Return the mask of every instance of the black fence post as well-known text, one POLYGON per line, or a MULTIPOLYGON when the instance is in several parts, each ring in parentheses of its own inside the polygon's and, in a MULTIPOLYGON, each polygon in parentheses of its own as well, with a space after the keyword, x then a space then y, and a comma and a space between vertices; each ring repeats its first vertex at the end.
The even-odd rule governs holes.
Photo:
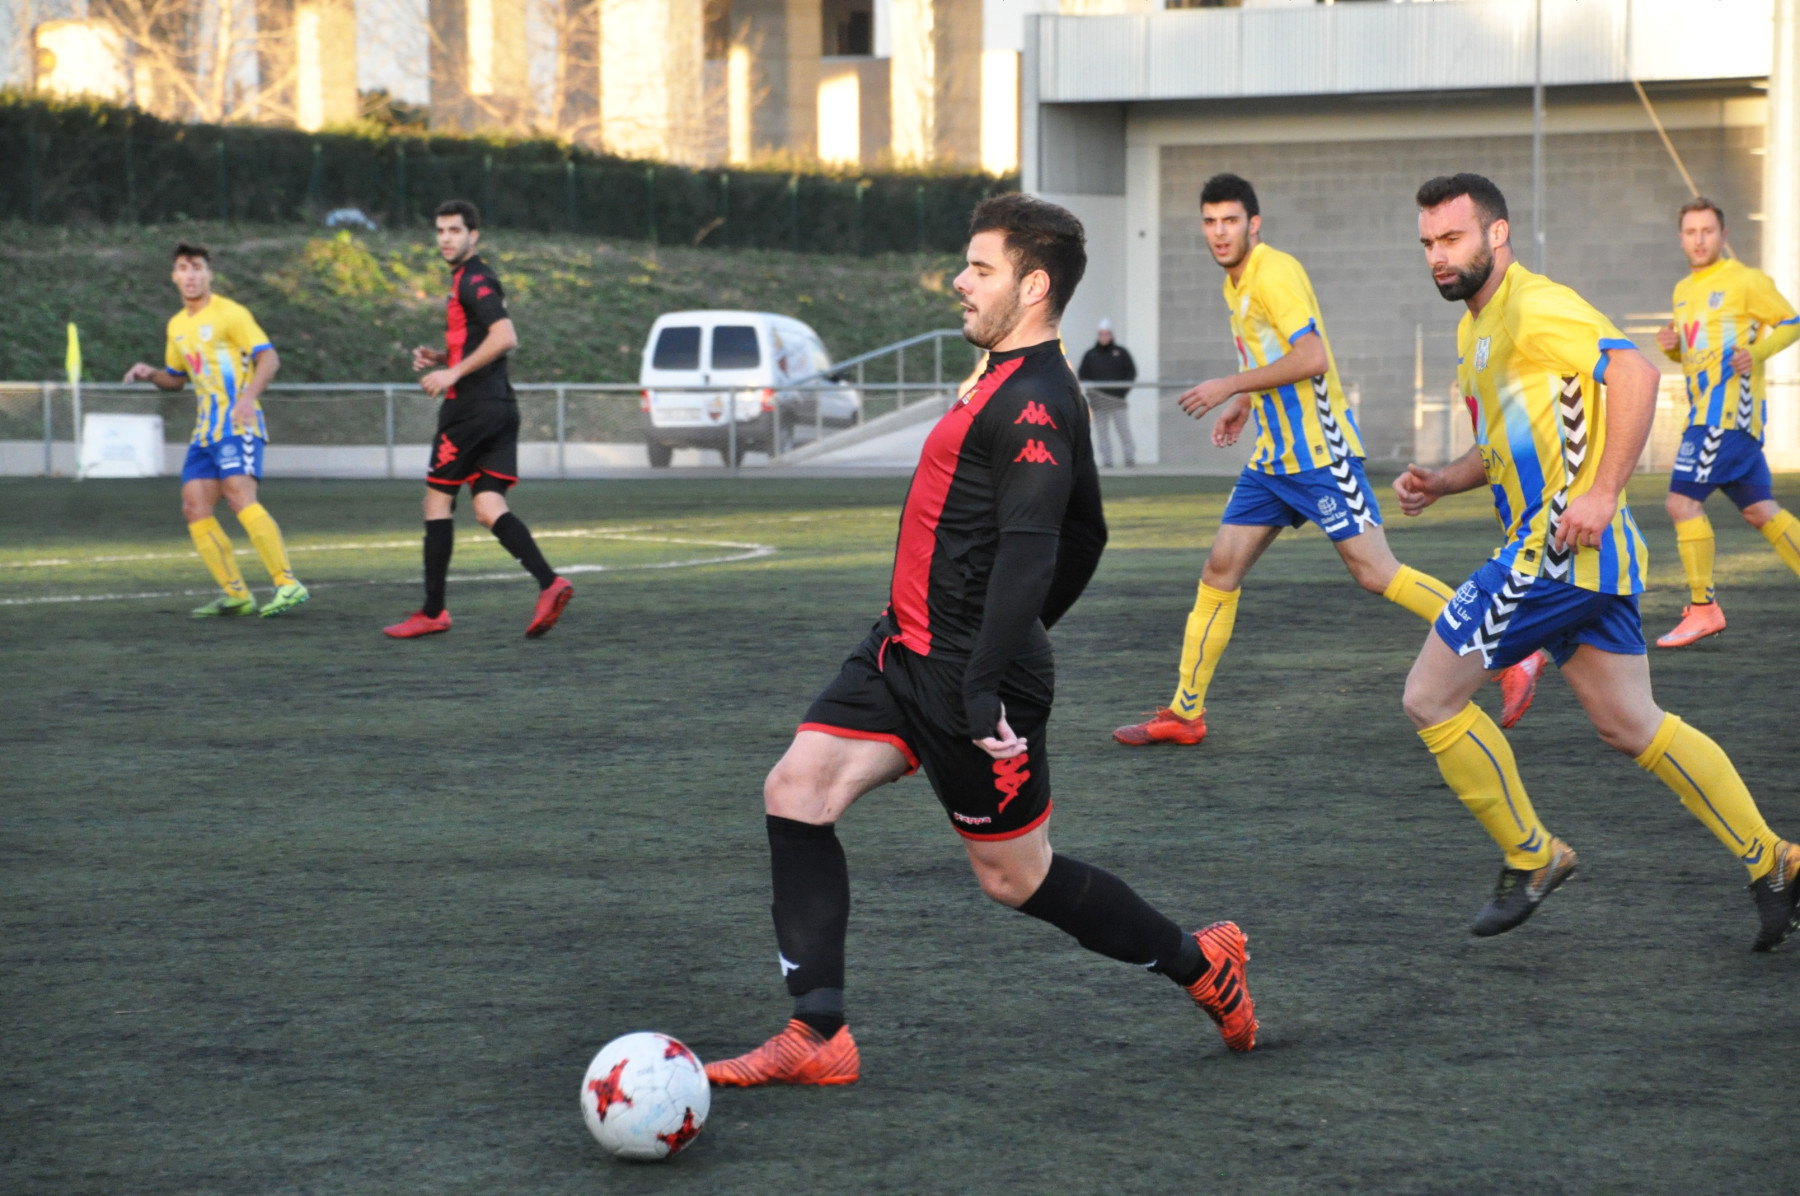
POLYGON ((799 252, 800 244, 798 191, 799 187, 799 175, 795 173, 790 175, 787 190, 788 201, 789 247, 792 252, 799 252))
POLYGON ((222 221, 230 221, 229 201, 229 186, 227 170, 226 143, 222 137, 216 144, 216 179, 218 218, 222 221))
POLYGON ((656 201, 655 170, 654 166, 647 166, 644 173, 645 184, 647 237, 652 247, 658 244, 658 231, 656 217, 656 201))
POLYGON ((864 255, 864 192, 868 185, 866 181, 859 180, 853 186, 854 217, 853 221, 854 235, 854 253, 858 256, 864 255))
POLYGON ((135 116, 128 112, 124 124, 124 169, 126 192, 124 222, 135 223, 137 219, 137 198, 134 143, 135 116))
POLYGON ((398 226, 410 225, 410 214, 408 208, 407 181, 407 158, 405 145, 401 143, 396 145, 395 213, 389 223, 398 226))
POLYGON ((923 252, 925 248, 926 230, 926 204, 925 189, 923 184, 916 184, 915 189, 915 252, 923 252))
POLYGON ((495 217, 494 180, 493 155, 489 153, 484 155, 483 162, 483 202, 482 207, 484 214, 489 221, 493 221, 495 217))
POLYGON ((571 234, 578 232, 577 193, 576 166, 573 158, 565 158, 565 187, 566 221, 568 230, 571 234))
POLYGON ((720 187, 719 210, 718 208, 719 233, 718 244, 722 247, 730 244, 731 229, 729 224, 730 204, 730 176, 728 171, 721 171, 719 177, 720 187))
POLYGON ((322 146, 316 140, 311 143, 311 164, 304 203, 306 210, 302 218, 309 222, 322 204, 323 182, 322 146))

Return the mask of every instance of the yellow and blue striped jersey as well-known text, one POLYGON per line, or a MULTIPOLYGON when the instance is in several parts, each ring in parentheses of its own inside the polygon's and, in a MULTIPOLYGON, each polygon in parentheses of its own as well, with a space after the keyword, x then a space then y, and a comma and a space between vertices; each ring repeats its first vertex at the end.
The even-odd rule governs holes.
POLYGON ((1521 576, 1549 578, 1603 594, 1641 593, 1647 571, 1647 548, 1622 494, 1617 512, 1597 549, 1572 544, 1556 550, 1550 536, 1568 504, 1593 486, 1606 442, 1605 409, 1602 389, 1609 351, 1635 347, 1607 319, 1572 290, 1514 263, 1479 316, 1466 312, 1458 328, 1458 380, 1475 422, 1475 436, 1506 540, 1493 558, 1521 576))
POLYGON ((185 377, 193 384, 197 398, 197 419, 191 442, 204 446, 219 443, 233 434, 232 421, 240 403, 249 403, 249 411, 242 414, 245 426, 257 436, 266 439, 266 425, 257 400, 244 398, 240 392, 253 374, 253 357, 272 343, 246 308, 230 299, 214 294, 197 313, 190 313, 184 308, 169 320, 167 330, 166 365, 170 373, 185 377))
POLYGON ((1260 368, 1284 356, 1303 334, 1318 334, 1327 354, 1327 370, 1303 388, 1293 384, 1255 394, 1253 406, 1257 441, 1249 466, 1267 474, 1284 475, 1328 467, 1333 460, 1365 455, 1360 435, 1341 386, 1318 304, 1306 272, 1297 259, 1262 243, 1251 249, 1242 276, 1235 284, 1228 273, 1222 287, 1242 371, 1260 368))
POLYGON ((1682 364, 1690 406, 1690 425, 1740 430, 1762 440, 1766 413, 1764 360, 1800 339, 1800 316, 1765 273, 1726 258, 1677 282, 1673 292, 1673 315, 1680 339, 1679 348, 1666 354, 1682 364), (1748 348, 1753 360, 1751 376, 1745 378, 1734 371, 1729 361, 1740 344, 1748 348))

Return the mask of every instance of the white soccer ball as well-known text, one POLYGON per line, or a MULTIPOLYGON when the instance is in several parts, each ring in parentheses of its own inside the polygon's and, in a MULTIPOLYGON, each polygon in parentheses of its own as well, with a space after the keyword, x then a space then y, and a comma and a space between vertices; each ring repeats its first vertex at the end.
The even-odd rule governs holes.
POLYGON ((700 1060, 682 1043, 668 1035, 638 1031, 612 1040, 595 1055, 587 1070, 581 1088, 581 1108, 588 1128, 603 1148, 616 1157, 635 1160, 660 1160, 676 1154, 697 1136, 710 1110, 710 1087, 700 1060))

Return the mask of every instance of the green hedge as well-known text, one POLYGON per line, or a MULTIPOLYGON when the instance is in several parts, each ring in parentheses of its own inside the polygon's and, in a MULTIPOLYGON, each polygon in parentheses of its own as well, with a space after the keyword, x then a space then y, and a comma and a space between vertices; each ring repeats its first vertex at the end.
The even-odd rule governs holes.
POLYGON ((887 174, 859 177, 743 170, 703 170, 599 155, 550 140, 508 141, 366 132, 307 133, 259 126, 215 126, 169 122, 132 109, 95 104, 47 102, 8 92, 0 95, 1 217, 41 223, 164 222, 195 218, 257 222, 314 221, 331 209, 353 205, 388 227, 424 224, 439 201, 458 196, 476 201, 490 226, 581 233, 673 243, 839 253, 959 251, 965 243, 969 211, 984 195, 1016 188, 1017 179, 978 175, 887 174))

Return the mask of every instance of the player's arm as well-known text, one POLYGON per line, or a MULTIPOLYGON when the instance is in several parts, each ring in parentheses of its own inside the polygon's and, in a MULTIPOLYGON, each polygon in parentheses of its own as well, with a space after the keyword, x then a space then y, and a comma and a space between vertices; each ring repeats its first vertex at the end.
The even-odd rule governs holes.
POLYGON ((1622 345, 1606 347, 1595 376, 1603 385, 1601 412, 1605 430, 1605 445, 1593 486, 1570 503, 1555 531, 1558 548, 1574 543, 1595 548, 1617 512, 1619 497, 1638 461, 1653 422, 1660 372, 1627 341, 1622 345))
POLYGON ((1746 349, 1750 363, 1738 371, 1748 376, 1754 363, 1759 363, 1786 349, 1800 339, 1800 315, 1765 275, 1760 275, 1751 290, 1751 313, 1764 327, 1764 333, 1746 349))
POLYGON ((1076 476, 1059 535, 1054 573, 1041 605, 1039 617, 1046 628, 1054 626, 1080 596, 1096 569, 1108 538, 1097 472, 1090 455, 1076 476))
POLYGON ((1404 515, 1416 516, 1439 498, 1476 489, 1487 481, 1479 449, 1472 448, 1460 458, 1441 469, 1431 471, 1412 463, 1392 484, 1404 515))
POLYGON ((442 394, 462 378, 494 362, 519 344, 511 318, 504 318, 491 325, 486 336, 476 350, 454 365, 435 370, 421 378, 421 388, 435 396, 442 394))
POLYGON ((246 401, 234 407, 234 431, 241 435, 254 430, 249 426, 248 418, 266 389, 273 381, 280 368, 280 359, 272 345, 264 344, 253 354, 253 374, 240 393, 240 397, 246 401))
POLYGON ((179 391, 186 385, 187 375, 170 367, 160 367, 139 361, 130 367, 123 377, 122 382, 127 384, 148 381, 163 391, 179 391))
POLYGON ((1177 401, 1183 411, 1197 418, 1237 395, 1270 390, 1314 377, 1328 371, 1329 360, 1324 341, 1315 328, 1308 328, 1297 335, 1286 354, 1265 366, 1225 377, 1205 381, 1182 394, 1177 401))

